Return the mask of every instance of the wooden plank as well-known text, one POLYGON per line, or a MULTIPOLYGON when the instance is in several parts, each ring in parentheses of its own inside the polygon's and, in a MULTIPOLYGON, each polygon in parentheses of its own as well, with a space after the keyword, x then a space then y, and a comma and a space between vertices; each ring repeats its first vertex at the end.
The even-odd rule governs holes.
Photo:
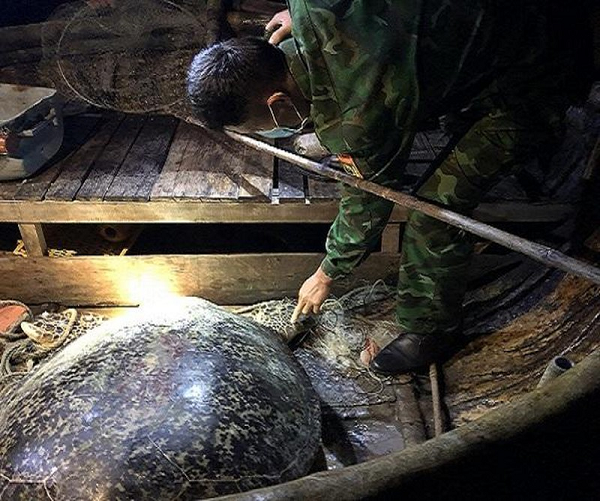
POLYGON ((415 136, 411 151, 409 157, 410 161, 426 161, 426 162, 434 160, 436 155, 427 139, 425 133, 419 131, 415 136))
MULTIPOLYGON (((42 37, 43 23, 13 26, 4 26, 0 27, 0 80, 4 83, 16 83, 18 82, 10 78, 10 74, 7 70, 17 65, 22 67, 26 70, 29 65, 32 69, 37 67, 43 55, 42 44, 42 37)), ((40 75, 36 75, 37 71, 27 71, 36 79, 31 82, 19 79, 19 83, 25 83, 28 85, 48 85, 48 82, 43 83, 40 75)), ((8 16, 10 20, 10 8, 8 16)), ((14 76, 22 76, 18 74, 14 76)))
POLYGON ((208 172, 196 172, 196 175, 187 177, 186 187, 185 191, 181 193, 180 198, 186 198, 207 200, 218 200, 237 199, 239 191, 239 186, 228 174, 221 172, 208 172))
MULTIPOLYGON (((29 303, 55 302, 72 305, 133 305, 151 301, 159 301, 170 295, 188 295, 199 296, 222 304, 245 304, 286 296, 295 297, 301 284, 316 268, 324 256, 319 254, 239 254, 232 255, 113 256, 49 258, 41 257, 24 259, 16 257, 0 257, 0 268, 4 276, 11 276, 11 281, 0 281, 0 297, 9 297, 29 303)), ((378 255, 367 260, 351 278, 336 281, 334 293, 340 294, 362 283, 397 274, 398 256, 378 255)))
MULTIPOLYGON (((132 202, 84 202, 78 201, 66 202, 52 201, 34 202, 0 201, 0 222, 76 222, 119 223, 181 222, 185 223, 218 222, 271 222, 275 223, 288 222, 331 222, 337 213, 338 207, 337 202, 310 205, 304 204, 286 204, 282 206, 261 202, 250 202, 246 203, 230 202, 208 203, 188 200, 184 201, 132 202)), ((405 211, 398 212, 405 218, 405 211)))
POLYGON ((416 178, 419 178, 425 174, 428 170, 430 163, 426 162, 411 162, 406 162, 405 171, 405 176, 406 180, 410 180, 410 181, 414 182, 416 178))
MULTIPOLYGON (((331 222, 337 214, 338 203, 333 201, 316 204, 293 203, 287 204, 271 204, 259 202, 238 203, 234 202, 205 203, 194 201, 124 202, 104 202, 16 201, 0 201, 0 222, 25 223, 99 223, 107 222, 123 223, 180 222, 184 223, 223 222, 273 222, 331 222)), ((556 204, 546 203, 538 204, 512 203, 482 204, 474 212, 474 217, 482 221, 543 222, 559 221, 572 214, 575 206, 571 204, 556 204)), ((406 221, 407 211, 398 205, 392 213, 391 222, 406 221)))
MULTIPOLYGON (((137 306, 121 306, 117 307, 92 307, 80 309, 78 312, 79 314, 83 315, 87 313, 101 316, 108 319, 119 318, 137 311, 137 306)), ((66 307, 73 306, 65 303, 61 303, 61 305, 66 307)))
POLYGON ((19 224, 18 227, 24 244, 27 251, 28 256, 35 257, 43 256, 47 254, 47 245, 42 226, 41 224, 19 224))
POLYGON ((194 134, 192 139, 183 153, 175 183, 173 193, 176 198, 191 199, 207 199, 211 200, 228 199, 237 199, 240 187, 236 181, 242 166, 242 157, 239 153, 242 148, 238 147, 234 150, 216 139, 215 135, 199 127, 195 127, 194 134))
POLYGON ((311 202, 321 202, 325 200, 336 200, 340 198, 341 194, 340 184, 336 182, 326 182, 313 179, 309 177, 308 180, 308 196, 311 202))
POLYGON ((65 120, 65 128, 63 142, 61 148, 57 154, 46 167, 34 176, 20 183, 18 188, 13 195, 13 198, 19 200, 42 200, 49 186, 60 173, 63 168, 68 164, 77 153, 78 149, 88 141, 96 132, 103 122, 99 116, 91 116, 76 116, 65 120))
POLYGON ((448 143, 449 143, 450 137, 441 130, 439 129, 437 130, 425 131, 423 134, 425 139, 432 151, 434 156, 436 156, 441 153, 448 143))
POLYGON ((274 158, 266 153, 244 146, 243 155, 243 164, 238 181, 240 188, 238 196, 240 201, 256 201, 260 200, 267 201, 271 200, 274 177, 274 158))
POLYGON ((0 200, 12 200, 20 188, 23 182, 24 181, 20 180, 15 181, 0 181, 0 200))
POLYGON ((384 229, 382 233, 381 242, 381 252, 388 253, 398 253, 400 249, 400 224, 396 223, 389 223, 384 229))
POLYGON ((181 123, 176 133, 163 169, 153 188, 151 195, 151 200, 196 199, 219 199, 268 200, 272 184, 272 167, 273 161, 271 156, 233 142, 227 136, 204 130, 191 124, 181 123))
POLYGON ((150 197, 153 200, 169 200, 174 198, 174 191, 175 185, 183 159, 185 152, 194 136, 197 127, 185 122, 179 122, 164 165, 158 178, 153 187, 150 197))
MULTIPOLYGON (((127 306, 90 306, 79 309, 79 314, 84 314, 89 313, 102 316, 108 319, 117 318, 136 312, 138 307, 137 305, 131 305, 127 306)), ((229 311, 234 312, 243 307, 247 307, 247 305, 237 305, 221 304, 220 306, 229 311)), ((36 315, 43 312, 44 310, 30 303, 28 306, 30 306, 35 316, 36 315)), ((65 303, 61 303, 60 307, 67 307, 74 306, 65 303)))
POLYGON ((276 168, 277 190, 278 198, 280 202, 293 202, 304 201, 306 197, 304 186, 305 186, 305 176, 301 173, 300 169, 285 161, 279 160, 276 168))
POLYGON ((96 134, 73 154, 65 164, 56 178, 50 185, 44 198, 48 200, 64 200, 69 201, 74 199, 84 180, 87 173, 90 169, 101 152, 110 141, 123 118, 120 114, 104 124, 96 134))
POLYGON ((21 49, 40 47, 42 43, 42 35, 45 22, 27 25, 7 26, 0 27, 0 53, 10 52, 16 48, 21 49))
POLYGON ((148 200, 154 183, 159 175, 167 155, 169 146, 178 122, 174 117, 156 116, 148 119, 136 139, 107 192, 105 198, 107 200, 148 200))
POLYGON ((114 134, 111 140, 102 151, 96 160, 91 170, 77 193, 76 199, 81 200, 102 200, 112 182, 122 163, 139 133, 141 128, 145 122, 145 117, 131 115, 125 117, 114 134))

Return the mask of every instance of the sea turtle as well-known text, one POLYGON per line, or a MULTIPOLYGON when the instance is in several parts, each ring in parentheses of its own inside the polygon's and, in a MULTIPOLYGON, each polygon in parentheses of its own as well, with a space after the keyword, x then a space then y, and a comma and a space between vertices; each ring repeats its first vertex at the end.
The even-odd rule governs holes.
POLYGON ((0 500, 89 500, 94 499, 143 500, 196 499, 246 490, 293 479, 308 473, 320 447, 320 412, 318 399, 306 375, 284 343, 271 330, 202 299, 186 297, 151 309, 143 308, 132 317, 112 320, 72 342, 20 382, 0 405, 0 500))

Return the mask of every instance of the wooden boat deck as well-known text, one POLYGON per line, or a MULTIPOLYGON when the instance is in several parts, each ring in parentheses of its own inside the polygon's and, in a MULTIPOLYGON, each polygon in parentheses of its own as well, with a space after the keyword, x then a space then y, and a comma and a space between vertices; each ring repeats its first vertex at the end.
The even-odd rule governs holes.
MULTIPOLYGON (((62 157, 38 174, 26 180, 0 183, 0 222, 25 223, 96 222, 330 222, 336 214, 339 185, 309 178, 295 167, 239 144, 221 135, 163 116, 112 115, 107 117, 89 116, 74 117, 68 120, 62 157)), ((442 150, 446 142, 440 130, 418 134, 411 156, 410 170, 415 176, 424 171, 442 150)), ((505 215, 487 216, 487 219, 517 219, 533 221, 555 217, 557 209, 545 204, 529 207, 526 215, 517 216, 523 204, 503 204, 505 215)), ((405 212, 399 209, 394 216, 395 221, 404 220, 405 212)), ((489 203, 479 212, 485 217, 492 209, 489 203)))
MULTIPOLYGON (((149 275, 167 277, 169 291, 179 294, 200 295, 221 303, 241 303, 294 294, 302 279, 310 274, 322 259, 322 252, 294 253, 232 254, 226 249, 218 255, 86 256, 48 258, 44 225, 60 223, 328 223, 336 216, 339 185, 309 178, 294 166, 239 144, 221 134, 207 131, 166 116, 143 116, 116 114, 81 114, 66 119, 64 145, 53 163, 26 181, 0 182, 0 223, 17 223, 27 250, 28 259, 12 256, 0 257, 0 271, 14 279, 0 285, 0 295, 34 303, 56 300, 64 304, 138 304, 144 280, 149 275), (126 275, 137 284, 126 291, 118 285, 126 275), (96 277, 92 285, 85 278, 96 277)), ((398 259, 401 225, 406 218, 406 210, 397 207, 383 235, 378 258, 368 260, 352 280, 374 280, 395 272, 398 259)), ((525 204, 521 202, 491 202, 480 207, 476 217, 484 220, 539 221, 557 220, 569 209, 565 204, 525 204)), ((410 159, 408 180, 417 180, 443 150, 446 141, 440 130, 418 134, 410 159)), ((343 281, 338 285, 343 289, 351 285, 343 281)))

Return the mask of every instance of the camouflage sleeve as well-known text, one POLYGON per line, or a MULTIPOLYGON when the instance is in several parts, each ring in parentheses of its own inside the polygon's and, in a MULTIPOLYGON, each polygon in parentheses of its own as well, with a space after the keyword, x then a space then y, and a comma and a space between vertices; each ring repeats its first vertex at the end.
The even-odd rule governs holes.
POLYGON ((409 131, 414 128, 419 110, 420 98, 416 57, 422 0, 360 0, 352 1, 312 0, 288 0, 292 24, 292 33, 297 51, 305 67, 307 82, 304 86, 311 97, 311 115, 319 141, 332 153, 351 155, 365 176, 375 175, 388 168, 408 146, 409 131))
MULTIPOLYGON (((289 0, 293 36, 298 54, 306 67, 305 86, 311 97, 311 114, 319 140, 331 153, 347 155, 353 159, 356 169, 352 174, 389 186, 402 177, 405 157, 410 148, 420 103, 416 56, 422 0, 360 0, 343 2, 327 0, 289 0)), ((347 274, 367 257, 377 242, 392 212, 394 204, 358 190, 345 188, 338 214, 330 230, 326 244, 327 256, 322 264, 323 271, 333 279, 347 274)))
MULTIPOLYGON (((337 216, 332 225, 327 236, 326 247, 327 254, 321 266, 326 275, 333 279, 340 278, 348 274, 367 258, 376 245, 390 217, 394 203, 364 191, 344 185, 337 216)), ((350 158, 350 168, 344 161, 340 164, 348 174, 356 175, 392 189, 398 189, 410 151, 410 146, 414 139, 414 132, 406 135, 404 143, 409 146, 400 151, 397 158, 384 169, 379 170, 372 167, 366 158, 357 159, 350 158)))
POLYGON ((342 198, 340 202, 338 214, 329 231, 326 244, 327 254, 321 265, 322 270, 332 279, 340 278, 348 274, 357 266, 366 259, 377 243, 394 207, 393 203, 361 190, 347 186, 343 188, 342 198))

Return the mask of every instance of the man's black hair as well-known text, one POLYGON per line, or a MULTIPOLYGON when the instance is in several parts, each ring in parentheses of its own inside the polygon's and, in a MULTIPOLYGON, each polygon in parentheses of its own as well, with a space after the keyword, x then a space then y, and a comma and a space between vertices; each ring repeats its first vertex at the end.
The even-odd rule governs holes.
POLYGON ((249 101, 265 91, 269 85, 276 84, 285 78, 286 67, 285 58, 282 51, 261 38, 253 37, 233 38, 213 45, 204 49, 195 56, 188 71, 187 90, 195 116, 210 128, 221 128, 227 125, 240 125, 247 117, 249 101))

